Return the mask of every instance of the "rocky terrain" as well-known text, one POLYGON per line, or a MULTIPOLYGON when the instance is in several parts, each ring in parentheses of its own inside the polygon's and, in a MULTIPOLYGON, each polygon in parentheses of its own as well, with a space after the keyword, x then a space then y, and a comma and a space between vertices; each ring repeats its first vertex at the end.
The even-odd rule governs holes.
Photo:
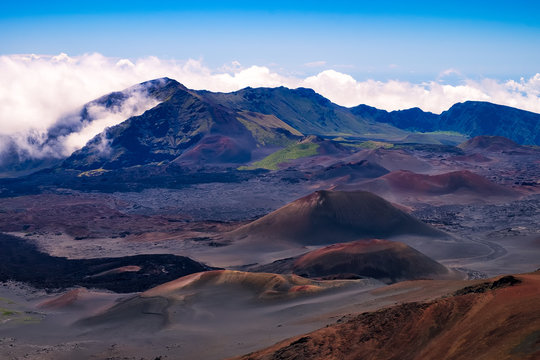
POLYGON ((192 273, 211 270, 211 268, 185 257, 164 254, 160 255, 139 255, 116 258, 70 259, 51 256, 38 251, 33 245, 26 242, 22 239, 0 233, 0 243, 2 250, 0 257, 0 277, 5 281, 14 281, 23 282, 38 288, 53 290, 64 289, 76 286, 81 286, 111 290, 120 293, 142 291, 161 283, 192 273))
POLYGON ((459 290, 451 296, 424 303, 409 303, 383 309, 370 313, 363 313, 348 321, 279 343, 268 349, 242 357, 242 359, 424 359, 469 359, 473 358, 482 359, 502 358, 511 359, 536 359, 540 354, 538 346, 540 319, 540 309, 537 301, 539 274, 533 273, 515 277, 509 276, 459 290))
POLYGON ((538 273, 540 254, 540 152, 537 140, 539 115, 489 103, 466 102, 438 115, 415 109, 387 112, 364 106, 349 108, 338 106, 309 89, 247 88, 230 94, 191 90, 171 79, 157 79, 95 100, 50 128, 43 147, 55 148, 56 140, 93 121, 90 107, 121 108, 135 91, 150 100, 150 107, 101 133, 71 155, 41 159, 17 158, 3 164, 0 190, 0 358, 57 359, 163 358, 218 359, 237 356, 256 359, 349 358, 499 358, 534 359, 538 354, 538 273))

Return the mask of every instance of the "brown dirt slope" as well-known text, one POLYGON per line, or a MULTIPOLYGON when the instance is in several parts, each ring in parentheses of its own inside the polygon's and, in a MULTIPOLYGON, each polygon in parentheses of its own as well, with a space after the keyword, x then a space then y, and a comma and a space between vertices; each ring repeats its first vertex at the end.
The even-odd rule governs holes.
POLYGON ((349 192, 324 190, 315 192, 297 200, 255 221, 243 226, 228 234, 234 238, 246 238, 250 241, 270 240, 290 242, 303 245, 315 245, 330 244, 368 238, 387 238, 393 236, 409 234, 429 236, 442 236, 441 232, 407 214, 380 197, 371 193, 362 191, 349 192))
POLYGON ((364 313, 347 322, 330 326, 305 335, 286 340, 267 349, 244 356, 242 359, 297 359, 393 359, 397 360, 422 359, 451 359, 455 360, 482 359, 540 359, 540 273, 505 277, 497 280, 466 288, 450 296, 426 303, 408 303, 383 309, 375 312, 364 313))
POLYGON ((447 268, 416 250, 403 243, 377 239, 366 240, 332 245, 312 251, 298 258, 294 261, 292 269, 293 273, 307 277, 342 278, 359 276, 372 277, 390 283, 402 280, 451 277, 452 273, 447 268))
POLYGON ((80 298, 82 294, 88 293, 88 290, 85 288, 77 288, 69 291, 65 293, 60 296, 44 302, 38 305, 39 308, 50 309, 61 309, 69 306, 74 304, 80 298))
POLYGON ((237 141, 231 137, 219 135, 212 135, 204 138, 196 145, 192 148, 188 150, 178 157, 173 162, 180 165, 186 162, 223 163, 232 163, 244 161, 249 161, 251 157, 250 151, 244 147, 237 141))
POLYGON ((370 162, 366 160, 359 160, 361 161, 334 164, 322 170, 317 171, 312 178, 319 179, 333 179, 342 177, 346 177, 350 180, 376 178, 389 173, 389 171, 381 166, 370 162))
POLYGON ((366 160, 373 164, 377 164, 391 171, 400 170, 406 170, 418 172, 423 172, 431 170, 431 166, 426 162, 419 159, 409 152, 401 149, 390 149, 378 148, 370 150, 363 151, 351 156, 351 159, 366 160))
POLYGON ((232 288, 241 288, 252 293, 258 298, 264 298, 285 297, 300 293, 319 291, 324 289, 326 285, 294 275, 283 275, 267 273, 256 273, 228 270, 216 270, 205 273, 195 273, 161 285, 151 289, 141 294, 142 297, 154 297, 159 296, 167 298, 175 298, 180 294, 185 295, 184 292, 194 292, 198 290, 219 286, 224 286, 232 288))
MULTIPOLYGON (((296 299, 303 296, 311 296, 329 289, 350 286, 364 286, 363 281, 317 281, 294 275, 283 275, 267 273, 255 273, 227 270, 218 270, 205 273, 194 273, 160 285, 141 293, 118 302, 101 313, 80 320, 78 324, 84 326, 102 326, 109 327, 120 326, 138 330, 135 324, 143 324, 150 322, 158 329, 162 329, 168 324, 176 324, 185 325, 186 318, 192 318, 200 329, 200 312, 206 309, 210 312, 222 314, 216 316, 219 322, 219 316, 230 318, 231 314, 225 314, 229 310, 239 313, 250 310, 257 304, 269 304, 273 301, 284 301, 296 299), (222 308, 229 306, 227 311, 222 308)), ((141 331, 150 331, 143 325, 141 331)))
POLYGON ((481 151, 493 151, 514 150, 523 148, 519 144, 507 138, 500 136, 477 136, 472 138, 457 146, 466 152, 481 151))
POLYGON ((492 182, 481 176, 467 170, 462 170, 436 175, 430 175, 418 174, 408 171, 396 171, 382 177, 380 181, 386 181, 390 186, 393 191, 397 191, 421 194, 430 195, 440 195, 458 192, 469 192, 480 195, 493 196, 508 196, 517 195, 511 190, 492 182))

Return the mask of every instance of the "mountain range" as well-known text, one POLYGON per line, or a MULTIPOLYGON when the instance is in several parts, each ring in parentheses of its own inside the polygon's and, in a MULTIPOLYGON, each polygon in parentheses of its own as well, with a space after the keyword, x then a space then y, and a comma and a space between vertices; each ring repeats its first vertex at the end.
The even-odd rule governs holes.
POLYGON ((303 89, 290 90, 285 88, 259 89, 248 88, 234 93, 226 94, 190 90, 172 79, 159 80, 165 85, 151 95, 161 97, 162 92, 168 94, 163 102, 139 116, 133 117, 95 137, 85 147, 71 155, 62 165, 67 168, 86 170, 99 168, 112 169, 164 161, 182 164, 211 163, 242 164, 292 144, 307 135, 342 136, 359 136, 367 132, 380 138, 405 136, 404 132, 388 124, 359 120, 347 109, 334 104, 311 90, 303 89))
POLYGON ((443 112, 439 115, 429 112, 425 112, 418 108, 388 112, 365 105, 361 105, 351 108, 352 113, 362 118, 389 124, 404 130, 421 132, 454 131, 472 137, 483 135, 492 135, 506 137, 520 144, 533 145, 540 145, 540 115, 535 113, 493 103, 477 101, 468 101, 454 105, 448 110, 443 112))
POLYGON ((5 176, 58 164, 65 169, 89 170, 102 169, 108 170, 155 163, 172 163, 181 167, 214 164, 246 164, 260 159, 297 142, 310 134, 338 141, 367 140, 458 145, 458 141, 445 139, 442 133, 451 132, 466 135, 462 139, 479 135, 496 135, 506 137, 520 144, 540 146, 540 115, 509 107, 483 102, 468 101, 456 104, 446 111, 438 115, 415 108, 389 112, 364 105, 348 108, 337 105, 310 89, 266 88, 247 88, 231 93, 219 93, 191 90, 174 80, 163 78, 139 84, 120 92, 111 93, 84 105, 80 111, 61 119, 49 130, 39 147, 40 155, 17 148, 16 142, 8 137, 3 140, 6 148, 0 168, 5 176), (81 130, 83 126, 95 120, 87 109, 97 105, 113 110, 119 108, 134 91, 141 92, 158 104, 140 115, 131 117, 117 125, 107 128, 88 142, 85 146, 65 158, 58 144, 59 139, 81 130))
POLYGON ((406 137, 409 131, 454 131, 468 136, 485 135, 498 135, 505 136, 521 144, 540 144, 540 115, 508 107, 488 103, 470 102, 455 105, 449 110, 438 115, 416 109, 390 112, 379 110, 362 105, 354 108, 346 108, 335 104, 310 89, 264 88, 248 88, 232 93, 216 93, 190 90, 172 79, 161 79, 150 82, 151 96, 164 101, 141 115, 133 117, 95 137, 83 148, 73 154, 63 163, 63 167, 84 170, 100 168, 111 169, 164 161, 178 163, 211 163, 244 164, 298 141, 304 136, 315 135, 331 138, 360 138, 398 141, 406 137))

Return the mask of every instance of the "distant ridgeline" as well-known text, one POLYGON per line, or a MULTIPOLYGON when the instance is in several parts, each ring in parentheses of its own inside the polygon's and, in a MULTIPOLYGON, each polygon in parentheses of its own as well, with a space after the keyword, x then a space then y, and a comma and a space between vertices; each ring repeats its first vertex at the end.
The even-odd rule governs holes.
POLYGON ((365 105, 361 105, 351 108, 351 112, 363 119, 390 124, 403 130, 424 132, 445 131, 454 131, 471 137, 483 135, 491 135, 502 136, 524 145, 540 145, 540 114, 535 113, 493 103, 476 101, 468 101, 453 105, 450 109, 438 115, 429 112, 425 112, 418 108, 389 112, 365 105))
MULTIPOLYGON (((383 141, 387 143, 429 143, 432 134, 457 136, 450 145, 455 145, 470 137, 480 135, 495 135, 507 137, 520 144, 540 145, 540 114, 484 102, 468 102, 456 104, 440 115, 422 111, 418 108, 389 112, 364 105, 348 108, 337 105, 310 89, 266 88, 247 88, 231 93, 217 93, 191 90, 174 80, 164 78, 146 82, 120 92, 111 93, 83 106, 79 117, 81 122, 90 123, 96 119, 85 115, 89 106, 95 103, 105 107, 120 106, 129 96, 122 96, 136 88, 146 90, 146 95, 156 101, 157 105, 138 116, 131 117, 117 125, 107 128, 67 158, 47 158, 50 154, 37 159, 18 150, 15 141, 3 141, 12 156, 4 156, 0 166, 0 172, 4 177, 52 166, 62 169, 72 169, 90 175, 99 175, 108 170, 151 164, 172 164, 187 168, 195 164, 215 165, 227 164, 236 167, 249 164, 282 149, 287 149, 264 162, 258 167, 274 170, 276 161, 324 151, 320 143, 296 145, 313 135, 326 139, 343 139, 349 141, 383 141)), ((71 122, 66 126, 61 121, 51 128, 42 147, 54 148, 61 137, 78 131, 83 127, 71 122)))
POLYGON ((468 136, 485 135, 498 135, 507 137, 519 143, 540 145, 540 115, 504 106, 481 102, 469 102, 457 104, 450 109, 438 115, 416 109, 388 112, 363 105, 350 109, 336 105, 310 89, 264 88, 247 88, 233 93, 216 93, 190 90, 174 80, 161 80, 161 87, 153 86, 152 96, 164 101, 141 115, 133 117, 95 137, 82 149, 76 152, 64 162, 64 167, 85 170, 100 168, 110 169, 163 161, 182 163, 204 162, 241 164, 249 162, 257 151, 266 148, 283 148, 311 134, 328 137, 350 136, 399 141, 407 136, 407 131, 454 131, 468 136), (106 141, 107 151, 102 150, 106 141))

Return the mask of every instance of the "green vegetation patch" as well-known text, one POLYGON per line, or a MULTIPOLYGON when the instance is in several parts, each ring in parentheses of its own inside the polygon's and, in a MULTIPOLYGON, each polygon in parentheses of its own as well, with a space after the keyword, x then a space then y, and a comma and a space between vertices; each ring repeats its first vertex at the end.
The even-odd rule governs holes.
POLYGON ((12 310, 4 308, 0 308, 0 315, 3 316, 11 316, 19 314, 19 312, 17 311, 12 310))
POLYGON ((254 138, 257 142, 258 146, 266 146, 270 145, 283 146, 287 146, 296 140, 294 140, 288 137, 283 133, 277 132, 275 129, 267 128, 258 124, 245 120, 241 118, 237 118, 251 133, 254 138))
POLYGON ((445 131, 437 130, 439 131, 423 132, 418 132, 416 133, 427 135, 445 135, 456 136, 465 137, 467 136, 463 134, 455 131, 445 131))
MULTIPOLYGON (((11 322, 29 324, 39 323, 43 319, 36 313, 39 316, 34 316, 34 314, 26 311, 17 310, 7 307, 0 307, 0 326, 4 323, 11 322)), ((12 304, 16 304, 12 301, 4 298, 0 298, 0 302, 11 305, 12 304)))
POLYGON ((386 149, 394 147, 394 144, 380 141, 367 140, 369 141, 365 141, 358 143, 342 143, 343 145, 348 146, 367 149, 386 148, 386 149))
POLYGON ((78 177, 88 177, 99 176, 105 173, 111 171, 101 168, 97 168, 99 169, 95 169, 82 172, 79 175, 78 173, 78 177))
POLYGON ((319 145, 314 143, 300 143, 298 144, 294 144, 275 152, 263 159, 259 161, 253 163, 252 166, 244 166, 239 168, 239 170, 251 170, 255 169, 260 168, 271 170, 277 170, 279 164, 287 161, 310 156, 316 155, 319 145))

